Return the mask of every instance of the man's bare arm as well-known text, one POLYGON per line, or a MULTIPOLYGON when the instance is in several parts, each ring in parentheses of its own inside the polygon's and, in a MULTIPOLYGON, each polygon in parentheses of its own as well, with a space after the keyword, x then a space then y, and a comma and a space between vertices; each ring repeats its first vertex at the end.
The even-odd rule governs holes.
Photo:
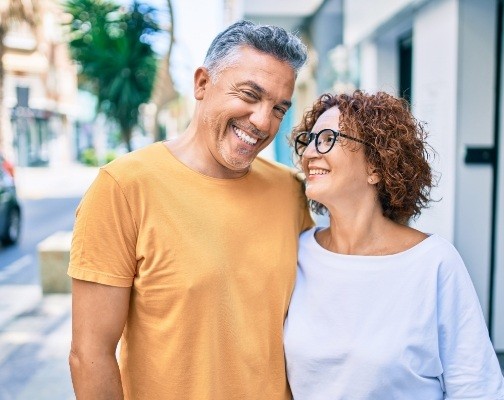
POLYGON ((123 394, 119 369, 115 354, 116 348, 124 327, 128 312, 130 292, 130 288, 113 287, 91 282, 73 279, 72 284, 72 342, 69 360, 74 390, 78 400, 110 400, 123 399, 123 394))

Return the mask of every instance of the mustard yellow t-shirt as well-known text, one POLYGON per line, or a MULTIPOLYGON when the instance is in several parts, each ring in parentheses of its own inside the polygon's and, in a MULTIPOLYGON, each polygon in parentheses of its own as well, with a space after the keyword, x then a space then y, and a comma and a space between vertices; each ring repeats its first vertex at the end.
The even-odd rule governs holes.
POLYGON ((247 175, 239 179, 215 179, 195 172, 174 158, 164 144, 160 142, 129 154, 103 167, 78 208, 68 273, 73 278, 114 286, 131 287, 130 309, 121 341, 120 370, 126 399, 138 400, 289 399, 290 393, 286 379, 283 346, 283 325, 295 280, 298 234, 312 225, 300 183, 289 169, 258 158, 247 175))

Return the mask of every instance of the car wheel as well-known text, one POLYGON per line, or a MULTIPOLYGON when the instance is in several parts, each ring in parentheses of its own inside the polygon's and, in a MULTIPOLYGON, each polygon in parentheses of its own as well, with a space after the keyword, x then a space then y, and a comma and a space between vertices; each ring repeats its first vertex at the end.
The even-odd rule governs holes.
POLYGON ((11 208, 8 216, 7 223, 4 230, 1 240, 4 245, 10 245, 14 244, 19 240, 21 224, 20 211, 18 208, 11 208))

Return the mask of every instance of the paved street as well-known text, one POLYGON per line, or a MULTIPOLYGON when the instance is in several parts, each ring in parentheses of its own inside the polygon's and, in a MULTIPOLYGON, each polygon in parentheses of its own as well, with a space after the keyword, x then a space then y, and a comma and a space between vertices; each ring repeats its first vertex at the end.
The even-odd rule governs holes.
POLYGON ((94 168, 88 168, 77 165, 55 168, 17 168, 16 173, 16 181, 23 208, 23 227, 22 238, 18 246, 0 249, 0 400, 61 400, 74 399, 67 359, 70 343, 71 317, 71 299, 69 294, 52 294, 42 296, 36 250, 36 245, 46 237, 59 230, 72 230, 74 210, 80 198, 98 171, 94 168))

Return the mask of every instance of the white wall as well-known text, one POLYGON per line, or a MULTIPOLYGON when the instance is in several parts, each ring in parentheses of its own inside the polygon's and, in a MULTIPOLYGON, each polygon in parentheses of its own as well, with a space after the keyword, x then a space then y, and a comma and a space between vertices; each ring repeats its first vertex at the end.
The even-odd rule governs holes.
POLYGON ((456 171, 457 159, 460 155, 457 149, 457 92, 458 4, 457 0, 441 0, 427 4, 415 18, 413 29, 413 91, 412 109, 418 119, 427 123, 427 130, 430 134, 429 141, 438 154, 431 166, 442 175, 438 187, 432 191, 433 198, 441 200, 424 211, 414 226, 423 231, 438 233, 450 241, 454 240, 455 223, 456 171))
POLYGON ((482 306, 487 318, 490 281, 490 266, 493 171, 491 164, 483 165, 465 164, 463 158, 467 146, 492 146, 494 132, 495 88, 495 76, 496 0, 481 0, 477 2, 470 0, 459 0, 459 42, 458 73, 458 125, 457 145, 458 153, 457 162, 455 224, 454 242, 465 261, 479 295, 482 306))
MULTIPOLYGON (((496 258, 496 269, 494 291, 493 327, 492 332, 493 343, 497 351, 504 352, 504 80, 502 80, 500 91, 500 108, 499 112, 500 118, 500 130, 499 134, 500 140, 498 154, 499 152, 498 191, 498 195, 496 211, 497 213, 497 228, 496 247, 497 251, 496 258)), ((504 61, 501 66, 501 77, 504 77, 504 61)), ((500 56, 504 56, 504 52, 500 56)))
POLYGON ((365 42, 360 45, 360 88, 366 91, 373 92, 377 90, 378 86, 378 50, 377 46, 375 42, 370 40, 365 42))
POLYGON ((365 39, 382 24, 394 17, 395 15, 408 6, 412 6, 414 2, 419 3, 419 0, 373 0, 372 2, 368 0, 350 0, 344 2, 344 40, 347 45, 352 46, 365 39))
POLYGON ((378 89, 394 95, 398 95, 399 89, 399 60, 397 48, 397 42, 396 38, 388 38, 377 41, 378 55, 378 61, 377 65, 378 69, 378 89))
POLYGON ((394 95, 398 95, 398 59, 395 40, 368 40, 360 46, 361 67, 360 82, 359 88, 371 93, 380 90, 394 95))

